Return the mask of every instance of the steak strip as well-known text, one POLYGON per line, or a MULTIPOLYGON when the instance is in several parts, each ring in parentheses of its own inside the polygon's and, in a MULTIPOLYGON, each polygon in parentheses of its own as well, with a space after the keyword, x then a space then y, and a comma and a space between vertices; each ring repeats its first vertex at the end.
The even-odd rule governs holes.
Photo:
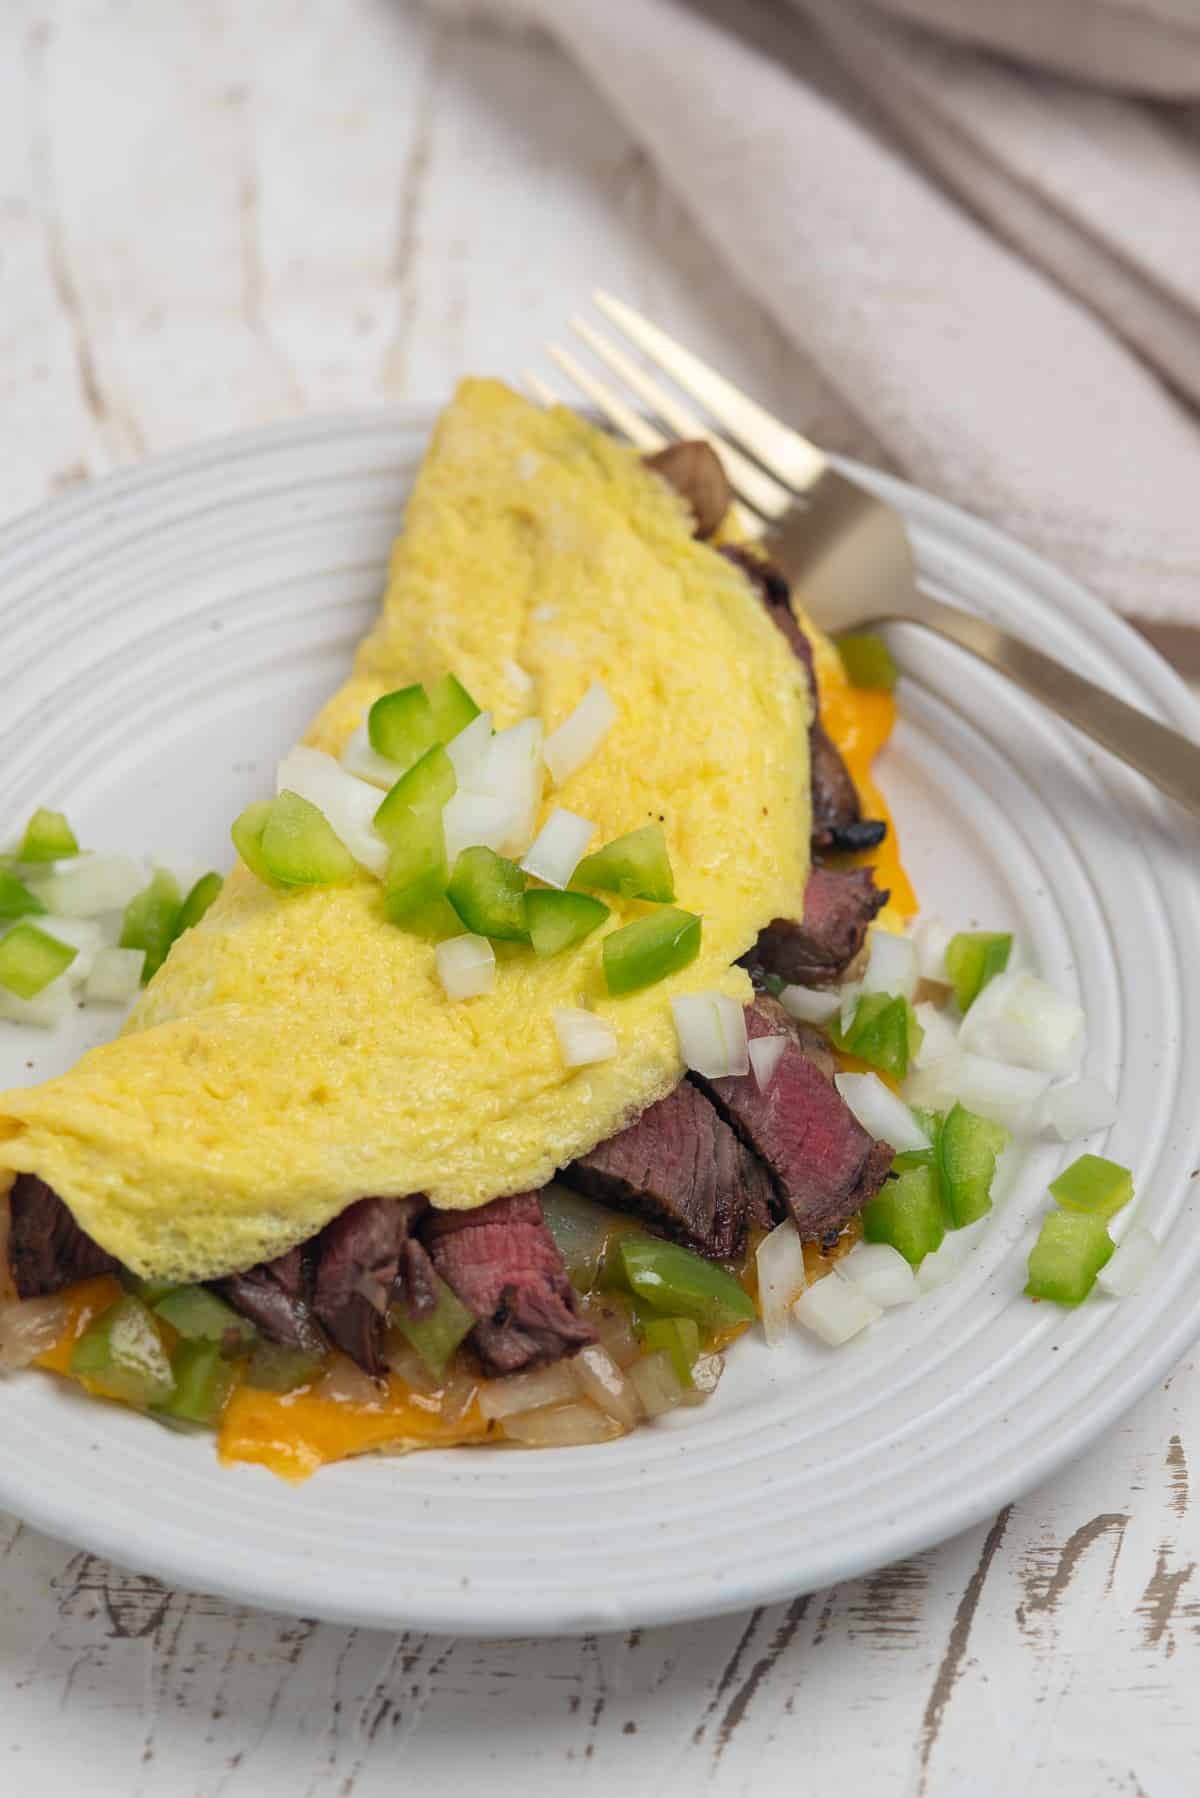
POLYGON ((776 919, 760 933, 755 946, 741 960, 758 983, 768 974, 790 983, 821 986, 835 983, 860 953, 871 921, 887 901, 890 893, 875 886, 873 869, 860 868, 838 871, 814 866, 806 884, 802 920, 776 919))
POLYGON ((77 1282, 98 1275, 119 1273, 120 1264, 79 1227, 67 1206, 45 1182, 33 1174, 22 1173, 17 1176, 10 1191, 9 1265, 19 1298, 26 1299, 52 1295, 77 1282))

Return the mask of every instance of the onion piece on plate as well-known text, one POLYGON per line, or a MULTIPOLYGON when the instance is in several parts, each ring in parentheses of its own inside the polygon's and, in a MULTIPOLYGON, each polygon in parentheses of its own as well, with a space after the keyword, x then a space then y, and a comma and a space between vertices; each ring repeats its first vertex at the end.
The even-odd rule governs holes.
POLYGON ((1158 1254, 1159 1245, 1152 1233, 1142 1226, 1134 1226, 1125 1234, 1107 1263, 1097 1274, 1096 1284, 1112 1297, 1124 1297, 1136 1287, 1158 1254))
POLYGON ((531 1448, 545 1448, 582 1446, 611 1440, 625 1433, 622 1426, 588 1402, 578 1401, 506 1416, 503 1427, 505 1438, 531 1448))
POLYGON ((912 939, 916 955, 918 973, 921 978, 944 985, 952 984, 945 962, 945 954, 954 933, 940 918, 931 916, 919 918, 912 928, 912 939))
POLYGON ((913 1301, 919 1292, 915 1274, 907 1259, 889 1244, 861 1242, 834 1264, 834 1275, 847 1281, 884 1309, 913 1301))
POLYGON ((480 1408, 484 1417, 490 1420, 505 1418, 515 1414, 573 1402, 578 1398, 578 1389, 569 1361, 561 1360, 546 1367, 486 1381, 481 1384, 479 1392, 480 1408))
POLYGON ((687 1390, 676 1371, 669 1355, 665 1352, 656 1352, 635 1362, 629 1370, 629 1378, 648 1417, 653 1418, 663 1415, 684 1402, 687 1390))
POLYGON ((631 1429, 641 1420, 642 1408, 635 1389, 611 1355, 598 1343, 581 1348, 569 1362, 582 1394, 600 1410, 627 1429, 631 1429))
POLYGON ((904 1085, 904 1097, 911 1105, 946 1110, 957 1101, 967 1109, 1000 1122, 1016 1134, 1027 1134, 1035 1124, 1034 1108, 1050 1084, 1050 1075, 974 1055, 955 1052, 910 1075, 904 1085))
POLYGON ((929 1001, 923 1001, 914 1007, 915 1016, 924 1034, 920 1045, 913 1058, 913 1066, 918 1069, 928 1067, 946 1055, 953 1053, 958 1047, 958 1033, 954 1025, 943 1010, 929 1001))
POLYGON ((1110 1126, 1116 1121, 1117 1109, 1115 1097, 1103 1083, 1091 1076, 1081 1075, 1048 1089, 1041 1103, 1041 1115, 1047 1127, 1055 1131, 1062 1141, 1074 1141, 1110 1126))
POLYGON ((914 1117, 908 1105, 893 1092, 875 1074, 839 1073, 834 1077, 837 1090, 862 1127, 874 1138, 888 1142, 897 1153, 925 1149, 931 1146, 929 1137, 914 1117))
POLYGON ((146 954, 143 950, 106 946, 97 950, 84 987, 84 999, 89 1004, 126 1004, 136 997, 141 987, 146 954))
POLYGON ((808 1286, 802 1242, 794 1222, 789 1219, 776 1227, 761 1241, 756 1252, 759 1304, 764 1333, 769 1344, 776 1344, 788 1334, 790 1308, 808 1286))
POLYGON ((1019 970, 1005 972, 992 979, 971 1005, 959 1031, 959 1045, 967 1052, 1055 1076, 1066 1076, 1078 1067, 1086 1048, 1086 1022, 1082 1008, 1031 973, 1019 970))
POLYGON ((87 854, 60 866, 45 878, 31 881, 30 885, 51 913, 64 918, 90 918, 122 910, 146 885, 146 872, 135 860, 125 855, 87 854))
POLYGON ((671 1003, 680 1050, 686 1065, 707 1078, 714 1079, 747 1074, 750 1066, 744 1008, 734 999, 714 989, 703 992, 672 997, 671 1003))
POLYGON ((378 788, 348 773, 333 757, 301 744, 288 753, 277 770, 277 792, 292 791, 318 808, 353 858, 381 879, 386 871, 388 852, 386 844, 373 828, 374 815, 380 804, 378 788))
POLYGON ((839 1011, 842 1001, 842 993, 836 990, 810 988, 797 984, 791 984, 782 988, 778 996, 780 1003, 790 1015, 800 1021, 820 1025, 826 1023, 839 1011))
POLYGON ((875 927, 870 933, 868 962, 860 983, 860 991, 865 994, 880 993, 911 998, 918 978, 917 953, 910 938, 875 927))
POLYGON ((36 1357, 48 1351, 60 1337, 67 1324, 69 1305, 64 1295, 0 1302, 0 1368, 18 1370, 29 1366, 36 1357))
POLYGON ((380 754, 370 743, 367 724, 363 722, 353 733, 343 749, 340 759, 341 765, 346 772, 380 789, 389 790, 404 772, 402 765, 380 754))
POLYGON ((841 1346, 883 1316, 882 1308, 849 1281, 828 1275, 813 1283, 791 1309, 796 1321, 831 1347, 841 1346))
POLYGON ((446 752, 454 768, 460 788, 469 788, 477 772, 481 768, 493 736, 493 718, 490 710, 483 710, 445 744, 446 752))

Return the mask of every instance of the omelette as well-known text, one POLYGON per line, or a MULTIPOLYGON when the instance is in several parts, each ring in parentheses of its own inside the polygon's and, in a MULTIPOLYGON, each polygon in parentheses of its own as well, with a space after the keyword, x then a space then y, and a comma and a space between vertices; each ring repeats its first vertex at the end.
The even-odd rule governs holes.
MULTIPOLYGON (((119 1036, 46 1085, 0 1093, 0 1187, 12 1186, 14 1245, 20 1193, 65 1207, 56 1228, 85 1243, 60 1342, 43 1364, 92 1375, 93 1390, 125 1397, 76 1351, 108 1307, 163 1304, 155 1353, 207 1342, 197 1310, 160 1294, 222 1294, 270 1335, 272 1316, 311 1301, 336 1345, 377 1379, 376 1391, 292 1388, 289 1417, 308 1445, 291 1472, 366 1446, 479 1439, 497 1415, 461 1404, 452 1420, 419 1394, 437 1354, 417 1324, 456 1300, 486 1374, 539 1379, 569 1350, 582 1366, 629 1334, 625 1303, 584 1299, 564 1281, 593 1200, 606 1206, 593 1273, 623 1256, 633 1291, 698 1279, 702 1297, 652 1357, 658 1364, 727 1339, 754 1314, 738 1257, 776 1219, 789 1173, 760 1142, 751 1109, 688 1081, 680 1024, 688 999, 723 1002, 750 1018, 749 1037, 795 1035, 762 992, 753 955, 778 921, 799 918, 810 873, 815 683, 749 561, 699 538, 688 499, 639 457, 563 408, 541 410, 494 381, 465 381, 437 426, 404 513, 379 618, 305 743, 340 759, 383 696, 454 678, 500 731, 534 718, 553 734, 598 685, 611 703, 611 722, 591 757, 539 793, 536 826, 563 809, 592 827, 593 847, 661 828, 679 910, 699 922, 690 960, 633 991, 611 990, 605 941, 657 910, 648 898, 606 889, 604 924, 558 954, 532 954, 526 941, 497 941, 491 989, 455 1003, 440 972, 438 935, 393 920, 377 873, 356 863, 351 878, 282 887, 240 860, 203 919, 177 939, 119 1036), (659 1146, 684 1134, 698 1183, 733 1182, 740 1215, 714 1186, 704 1226, 641 1207, 657 1235, 631 1229, 632 1158, 653 1124, 659 1146), (607 1029, 605 1057, 570 1066, 555 1021, 565 1007, 607 1029), (412 1328, 382 1368, 383 1280, 410 1281, 412 1328), (503 1224, 505 1254, 540 1270, 541 1294, 518 1317, 522 1270, 489 1290, 491 1241, 503 1224), (349 1439, 328 1426, 338 1400, 371 1424, 349 1439), (664 1269, 667 1248, 707 1270, 664 1269)), ((278 1380, 225 1394, 237 1454, 280 1435, 278 1380)), ((856 1172, 843 1178, 842 1209, 891 1158, 852 1141, 856 1172)), ((220 1350, 229 1363, 256 1350, 226 1329, 220 1350)), ((286 1321, 280 1340, 300 1354, 313 1343, 286 1321)), ((886 895, 865 898, 856 943, 886 895)), ((839 1104, 824 1068, 820 1104, 839 1104)), ((545 1404, 572 1409, 563 1387, 545 1404)))

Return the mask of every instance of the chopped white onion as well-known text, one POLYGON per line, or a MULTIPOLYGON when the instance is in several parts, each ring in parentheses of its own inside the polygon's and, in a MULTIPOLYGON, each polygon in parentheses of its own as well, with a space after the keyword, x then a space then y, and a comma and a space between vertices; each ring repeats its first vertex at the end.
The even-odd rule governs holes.
POLYGON ((583 1396, 626 1429, 632 1429, 641 1419, 643 1411, 635 1389, 615 1361, 600 1343, 583 1347, 569 1362, 583 1396))
POLYGON ((916 949, 909 938, 878 928, 873 928, 870 935, 868 964, 861 980, 861 992, 866 993, 879 993, 910 998, 915 988, 918 975, 916 949))
POLYGON ((490 845, 505 855, 520 856, 528 846, 534 834, 543 785, 542 739, 543 726, 540 718, 528 718, 495 734, 472 775, 472 790, 503 799, 510 807, 511 823, 508 836, 501 842, 490 845))
POLYGON ((91 918, 108 912, 123 911, 130 901, 147 884, 145 870, 130 857, 122 855, 90 854, 62 864, 54 873, 31 883, 49 911, 60 917, 91 918))
POLYGON ((857 1287, 830 1275, 815 1281, 792 1307, 792 1314, 798 1323, 815 1334, 831 1347, 839 1347, 883 1316, 882 1308, 857 1287))
POLYGON ((861 985, 857 982, 852 982, 840 987, 840 1011, 839 1026, 842 1034, 846 1035, 852 1027, 861 994, 861 985))
POLYGON ((913 1065, 918 1069, 927 1067, 956 1050, 958 1045, 958 1031, 943 1011, 929 1001, 924 1001, 916 1005, 914 1009, 916 1018, 924 1033, 921 1044, 913 1058, 913 1065))
POLYGON ((552 886, 563 890, 567 887, 596 830, 595 824, 562 807, 554 807, 520 863, 524 871, 552 886))
POLYGON ((950 1281, 960 1272, 986 1226, 986 1219, 979 1223, 962 1229, 948 1231, 939 1248, 923 1258, 915 1273, 917 1287, 922 1295, 934 1291, 950 1281))
POLYGON ((1047 1126, 1056 1132, 1062 1141, 1074 1141, 1112 1125, 1116 1121, 1117 1109, 1115 1097, 1103 1083, 1091 1076, 1081 1075, 1048 1089, 1041 1103, 1041 1113, 1047 1126))
POLYGON ((351 855, 378 878, 384 877, 388 856, 386 844, 373 828, 373 820, 380 803, 378 788, 350 774, 329 755, 306 746, 297 746, 280 763, 277 772, 277 792, 292 791, 318 808, 351 855))
POLYGON ((533 676, 512 658, 504 658, 502 668, 509 685, 523 698, 528 698, 533 692, 536 684, 533 676))
POLYGON ((451 867, 462 850, 474 846, 485 846, 501 853, 513 838, 520 823, 520 809, 510 796, 459 790, 444 806, 442 816, 448 862, 451 867))
POLYGON ((495 954, 489 939, 473 934, 466 934, 446 940, 437 946, 435 956, 438 975, 448 999, 459 1000, 487 993, 492 990, 495 980, 495 954))
POLYGON ((943 1110, 957 1101, 967 1109, 997 1121, 1018 1134, 1025 1134, 1037 1126, 1033 1110, 1048 1086, 1050 1076, 976 1055, 956 1052, 912 1074, 905 1083, 904 1096, 909 1104, 943 1110))
POLYGON ((1139 1225, 1130 1229, 1122 1239, 1106 1265, 1097 1274, 1097 1285, 1113 1297, 1124 1297, 1135 1288, 1149 1268, 1158 1253, 1159 1245, 1150 1231, 1139 1225))
POLYGON ((715 990, 673 997, 671 1002, 680 1051, 688 1068, 712 1079, 747 1074, 750 1066, 744 1008, 734 999, 715 990))
POLYGON ((790 1308, 806 1289, 807 1282, 802 1241, 794 1222, 789 1219, 772 1230, 757 1247, 756 1258, 760 1312, 767 1342, 775 1345, 788 1334, 790 1308))
POLYGON ((35 1358, 51 1349, 66 1329, 70 1314, 70 1304, 65 1295, 57 1294, 47 1297, 0 1302, 0 1368, 15 1371, 29 1366, 35 1358))
POLYGON ((352 735, 343 750, 340 761, 346 772, 378 788, 386 790, 391 788, 403 772, 402 765, 382 755, 371 746, 367 725, 364 721, 352 735))
POLYGON ((588 1065, 612 1059, 618 1054, 618 1039, 611 1025, 595 1013, 579 1007, 553 1007, 553 1020, 565 1065, 572 1067, 588 1065))
POLYGON ((492 713, 486 710, 479 713, 444 746, 454 767, 459 787, 469 787, 482 764, 491 742, 493 731, 492 713))
POLYGON ((834 1077, 837 1089, 854 1116, 870 1136, 889 1143, 897 1153, 930 1148, 930 1140, 906 1104, 873 1073, 839 1073, 834 1077))
POLYGON ((751 1040, 748 1044, 749 1061, 759 1089, 765 1091, 770 1085, 789 1039, 780 1035, 768 1035, 751 1040))
POLYGON ((89 1003, 124 1004, 132 1000, 140 989, 146 952, 136 949, 103 946, 96 954, 84 988, 84 998, 89 1003))
POLYGON ((553 1404, 569 1403, 579 1396, 570 1361, 561 1360, 549 1366, 482 1382, 479 1392, 480 1410, 488 1420, 504 1418, 526 1411, 537 1410, 553 1404))
POLYGON ((612 1440, 624 1433, 622 1426, 586 1400, 518 1413, 506 1419, 503 1426, 505 1438, 526 1447, 540 1449, 581 1446, 612 1440))
POLYGON ((70 1009, 72 1002, 72 987, 67 969, 31 999, 23 999, 5 988, 0 987, 0 1020, 49 1030, 60 1024, 70 1009))
POLYGON ((800 1021, 819 1025, 828 1022, 839 1009, 842 1002, 842 996, 839 990, 820 990, 793 984, 784 987, 778 995, 780 1003, 789 1014, 800 1021))
POLYGON ((1086 1048, 1086 1023, 1082 1008, 1033 974, 1017 970, 996 975, 972 1004, 959 1031, 960 1046, 967 1052, 1057 1076, 1067 1075, 1078 1067, 1086 1048))
POLYGON ((876 1304, 885 1309, 913 1301, 918 1295, 917 1281, 912 1268, 903 1255, 889 1244, 861 1242, 834 1264, 834 1274, 850 1282, 876 1304))
POLYGON ((555 784, 560 786, 593 756, 616 719, 617 708, 603 683, 593 682, 575 708, 546 739, 543 751, 545 762, 555 784))
POLYGON ((76 957, 63 975, 72 987, 82 985, 91 971, 98 952, 104 947, 106 934, 96 922, 86 919, 39 916, 34 921, 37 927, 66 945, 76 950, 76 957))
MULTIPOLYGON (((688 1389, 683 1384, 671 1358, 664 1350, 638 1359, 629 1370, 629 1378, 647 1415, 652 1418, 662 1415, 684 1403, 688 1389)), ((696 1380, 696 1368, 692 1378, 696 1380)))
POLYGON ((954 932, 939 918, 931 916, 919 919, 913 927, 912 938, 917 960, 917 968, 919 977, 943 984, 951 984, 945 961, 945 953, 954 932))

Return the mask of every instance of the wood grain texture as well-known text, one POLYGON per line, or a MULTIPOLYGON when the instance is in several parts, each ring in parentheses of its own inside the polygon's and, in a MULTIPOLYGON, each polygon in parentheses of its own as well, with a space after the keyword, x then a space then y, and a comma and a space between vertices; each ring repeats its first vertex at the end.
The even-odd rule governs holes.
MULTIPOLYGON (((798 367, 753 299, 753 270, 736 284, 713 260, 649 166, 551 46, 390 0, 45 0, 9 0, 0 17, 0 511, 9 516, 84 478, 194 439, 304 412, 409 399, 439 402, 463 370, 520 376, 595 281, 627 294, 819 436, 870 456, 870 437, 847 431, 815 371, 798 367)), ((368 1798, 406 1788, 439 1798, 501 1774, 531 1793, 792 1793, 1190 1795, 1198 1789, 1194 1690, 1200 1673, 1200 1527, 1190 1491, 1200 1463, 1200 1374, 1189 1360, 1104 1443, 1055 1482, 942 1548, 828 1591, 708 1624, 572 1642, 480 1643, 358 1631, 259 1614, 180 1592, 52 1542, 0 1514, 0 1792, 57 1794, 85 1783, 90 1798, 368 1798)))

